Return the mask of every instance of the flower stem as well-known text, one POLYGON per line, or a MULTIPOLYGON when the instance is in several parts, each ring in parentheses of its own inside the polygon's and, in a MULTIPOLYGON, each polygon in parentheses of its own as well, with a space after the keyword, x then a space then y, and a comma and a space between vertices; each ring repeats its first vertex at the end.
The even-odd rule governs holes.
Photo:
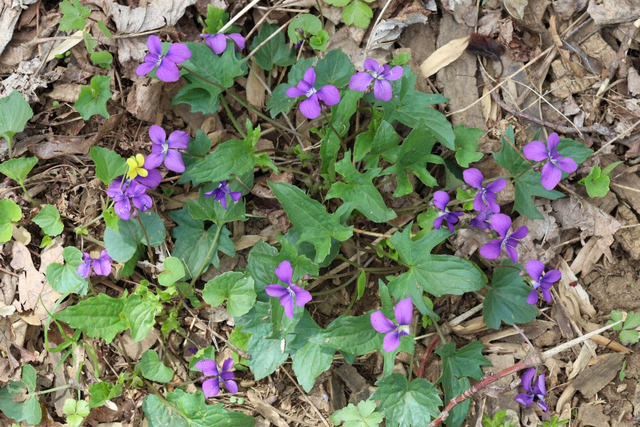
POLYGON ((35 396, 49 393, 67 389, 71 387, 70 385, 65 385, 61 386, 36 392, 35 392, 31 394, 30 392, 30 396, 35 396))
POLYGON ((220 100, 229 118, 233 124, 236 129, 242 137, 246 139, 246 135, 240 127, 230 109, 228 104, 225 99, 224 96, 220 96, 220 100))
POLYGON ((151 262, 153 262, 153 255, 151 247, 150 240, 141 220, 140 217, 141 212, 138 209, 138 215, 136 216, 141 228, 143 231, 147 244, 147 248, 149 260, 151 262))
MULTIPOLYGON (((36 206, 39 208, 42 208, 42 206, 33 199, 29 194, 25 187, 23 182, 21 180, 19 183, 28 199, 36 206)), ((11 158, 11 155, 10 156, 11 158)))

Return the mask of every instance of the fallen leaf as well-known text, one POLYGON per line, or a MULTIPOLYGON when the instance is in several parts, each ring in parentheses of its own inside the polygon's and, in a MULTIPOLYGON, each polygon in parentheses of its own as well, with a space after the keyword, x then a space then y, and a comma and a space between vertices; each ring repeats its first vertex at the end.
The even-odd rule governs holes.
POLYGON ((436 73, 444 67, 450 64, 461 56, 469 44, 470 37, 465 37, 453 40, 438 49, 423 62, 421 66, 421 70, 423 78, 427 78, 436 73))
POLYGON ((505 48, 497 42, 494 39, 479 33, 471 33, 469 43, 467 47, 467 51, 473 54, 487 57, 495 61, 501 61, 501 56, 505 53, 505 48))

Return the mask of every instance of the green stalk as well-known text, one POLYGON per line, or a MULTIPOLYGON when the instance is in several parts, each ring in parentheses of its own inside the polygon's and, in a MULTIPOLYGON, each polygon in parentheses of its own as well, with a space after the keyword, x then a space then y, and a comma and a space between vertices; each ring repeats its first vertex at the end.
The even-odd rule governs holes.
POLYGON ((232 122, 234 126, 239 133, 242 137, 242 138, 246 138, 246 135, 242 130, 236 120, 230 109, 228 104, 225 99, 224 96, 220 96, 220 100, 229 118, 232 122))
POLYGON ((137 217, 139 224, 142 229, 147 243, 147 247, 149 260, 151 262, 153 262, 153 255, 149 238, 145 228, 142 223, 140 216, 141 212, 139 210, 137 217))

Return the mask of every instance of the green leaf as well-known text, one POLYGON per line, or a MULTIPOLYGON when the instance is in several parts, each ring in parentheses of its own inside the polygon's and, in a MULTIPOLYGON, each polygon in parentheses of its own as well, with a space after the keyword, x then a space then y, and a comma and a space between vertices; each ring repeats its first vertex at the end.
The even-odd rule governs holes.
POLYGON ((350 78, 354 73, 354 68, 352 63, 348 56, 339 49, 335 49, 328 52, 324 58, 318 61, 314 69, 316 73, 316 80, 315 87, 319 88, 328 84, 336 86, 339 89, 345 86, 349 83, 350 78))
POLYGON ((112 229, 117 232, 119 231, 119 227, 118 222, 119 222, 119 218, 115 212, 114 206, 111 206, 110 208, 104 211, 103 212, 103 217, 105 221, 105 223, 107 227, 112 229))
POLYGON ((315 263, 320 263, 329 253, 332 237, 341 242, 352 236, 353 227, 346 227, 341 224, 337 216, 328 213, 320 203, 310 198, 300 189, 290 184, 269 182, 269 186, 282 205, 289 219, 300 234, 300 242, 307 241, 313 244, 316 249, 315 263))
POLYGON ((14 202, 6 198, 0 200, 0 244, 10 240, 12 236, 13 222, 19 221, 22 217, 22 213, 20 207, 14 202))
POLYGON ((219 106, 219 96, 222 91, 221 88, 208 82, 212 82, 227 89, 232 86, 235 78, 245 75, 247 70, 246 64, 238 58, 233 49, 226 49, 222 55, 216 55, 207 44, 201 43, 187 42, 186 44, 192 54, 191 58, 182 64, 202 78, 195 77, 193 74, 187 73, 182 76, 187 82, 172 99, 171 107, 183 102, 191 105, 191 113, 198 112, 214 114, 219 106))
POLYGON ((15 134, 23 131, 26 124, 33 116, 33 112, 29 104, 17 90, 13 90, 9 95, 0 99, 0 137, 5 138, 10 146, 12 138, 15 134))
POLYGON ((459 295, 481 289, 484 285, 483 277, 479 269, 470 261, 450 255, 434 255, 430 253, 433 248, 451 235, 446 229, 432 231, 417 241, 412 241, 410 235, 410 227, 405 227, 402 233, 396 232, 390 239, 391 245, 397 250, 400 259, 410 270, 392 279, 388 284, 391 294, 398 300, 410 297, 422 314, 438 318, 435 313, 425 305, 423 298, 423 291, 438 297, 445 294, 459 295))
POLYGON ((398 215, 391 209, 386 207, 385 203, 383 198, 377 189, 373 184, 373 179, 378 176, 381 169, 379 168, 370 169, 363 174, 358 172, 351 161, 351 156, 349 151, 342 160, 336 164, 336 169, 339 174, 342 175, 346 183, 334 183, 326 197, 328 199, 335 198, 339 198, 346 202, 353 202, 352 206, 374 222, 381 223, 394 219, 398 215))
POLYGON ((371 400, 367 400, 365 401, 360 401, 357 407, 351 403, 347 406, 335 412, 331 415, 330 420, 333 424, 339 425, 344 422, 343 427, 378 427, 384 418, 382 414, 375 412, 376 406, 375 402, 371 400))
POLYGON ((298 32, 297 30, 300 29, 305 33, 315 35, 322 29, 322 24, 319 18, 314 15, 310 14, 298 14, 292 21, 289 25, 287 31, 290 40, 295 43, 304 39, 298 32))
POLYGON ((254 289, 254 281, 252 277, 239 272, 226 272, 206 283, 202 295, 205 302, 213 306, 218 306, 228 298, 227 303, 227 311, 234 316, 241 316, 247 313, 253 306, 256 300, 256 293, 254 289))
POLYGON ((484 133, 481 129, 470 127, 466 127, 463 125, 458 125, 454 128, 455 138, 456 154, 455 154, 458 164, 463 167, 468 168, 470 163, 476 162, 482 158, 483 154, 478 152, 478 141, 484 133))
POLYGON ((407 64, 409 62, 411 58, 411 54, 406 52, 402 52, 398 53, 394 53, 394 54, 393 58, 389 64, 390 66, 403 65, 407 64))
POLYGON ((211 225, 208 229, 205 229, 204 221, 197 219, 193 219, 189 213, 188 208, 185 206, 182 210, 169 212, 168 216, 179 225, 171 231, 171 235, 176 239, 174 249, 171 255, 182 261, 186 266, 186 274, 184 280, 189 280, 192 274, 197 273, 204 262, 205 268, 212 264, 218 269, 220 261, 218 255, 218 250, 230 256, 235 257, 235 246, 229 237, 231 233, 223 226, 216 246, 210 258, 206 259, 206 256, 214 240, 217 228, 215 224, 211 225))
POLYGON ((410 193, 413 189, 407 173, 410 172, 417 176, 424 184, 430 187, 437 185, 437 181, 428 171, 426 167, 426 163, 432 163, 443 164, 441 156, 432 155, 431 151, 435 143, 434 138, 429 130, 423 120, 419 120, 412 131, 399 147, 390 150, 382 156, 390 162, 395 164, 384 170, 383 174, 386 175, 394 173, 397 174, 397 188, 393 195, 399 197, 410 193))
POLYGON ((224 25, 228 22, 229 18, 229 14, 224 11, 223 9, 217 8, 210 3, 207 7, 207 13, 205 21, 206 26, 203 32, 206 34, 217 34, 224 25))
MULTIPOLYGON (((127 221, 119 220, 118 232, 108 227, 105 231, 104 237, 105 247, 110 257, 119 262, 126 262, 133 256, 139 244, 147 244, 145 233, 136 218, 131 218, 127 221)), ((158 246, 165 240, 166 232, 162 219, 153 211, 148 210, 139 213, 139 217, 149 238, 150 246, 158 246)))
POLYGON ((51 236, 57 236, 63 231, 64 227, 63 223, 60 220, 60 215, 56 207, 52 206, 54 205, 46 204, 41 210, 33 219, 33 223, 34 222, 39 225, 45 234, 51 236))
POLYGON ((255 420, 248 415, 223 409, 224 404, 214 405, 207 405, 202 391, 198 391, 192 395, 178 389, 167 394, 166 399, 171 406, 165 405, 157 396, 150 394, 143 400, 142 408, 149 423, 149 427, 164 427, 168 426, 175 427, 251 427, 255 426, 255 420))
POLYGON ((110 91, 110 86, 111 76, 94 76, 91 80, 90 85, 82 87, 77 101, 75 102, 74 107, 81 115, 84 120, 88 120, 92 116, 97 114, 102 116, 107 119, 110 117, 106 107, 107 101, 112 98, 112 93, 110 91))
POLYGON ((344 8, 342 13, 343 21, 348 25, 354 25, 359 28, 367 29, 370 23, 371 18, 373 17, 373 13, 370 7, 366 4, 358 0, 354 0, 353 2, 344 8))
MULTIPOLYGON (((601 170, 600 166, 593 166, 593 168, 588 176, 581 180, 579 183, 585 185, 587 192, 590 197, 604 197, 609 191, 610 175, 601 170)), ((621 162, 616 162, 611 165, 617 166, 621 162)))
POLYGON ((516 143, 513 128, 511 124, 501 137, 501 151, 493 154, 495 161, 505 169, 509 170, 512 174, 517 175, 523 172, 531 166, 524 157, 520 150, 517 150, 511 145, 516 143))
POLYGON ((187 204, 189 212, 194 219, 199 219, 212 221, 220 226, 235 221, 246 221, 245 212, 245 205, 242 199, 237 202, 233 202, 230 196, 226 195, 227 199, 227 209, 223 208, 220 202, 213 197, 206 197, 203 195, 207 188, 201 191, 198 200, 187 199, 187 204))
POLYGON ((35 392, 36 386, 37 374, 35 368, 29 364, 24 364, 22 370, 21 375, 21 379, 28 389, 29 392, 31 393, 35 392))
POLYGON ((356 138, 356 144, 354 148, 354 159, 357 161, 363 160, 367 162, 367 169, 377 167, 380 161, 380 157, 396 150, 399 144, 399 137, 394 128, 387 121, 382 121, 374 132, 369 144, 368 138, 364 137, 360 138, 361 134, 356 138), (356 159, 355 150, 361 150, 356 159))
POLYGON ((247 138, 242 141, 231 140, 223 143, 218 146, 215 151, 207 155, 204 160, 196 164, 190 172, 190 176, 200 182, 218 182, 228 180, 233 176, 241 176, 253 170, 257 162, 258 156, 252 151, 260 136, 260 125, 254 129, 247 128, 247 138))
POLYGON ((631 312, 629 312, 626 319, 625 320, 624 325, 624 329, 633 329, 639 326, 640 326, 640 312, 635 314, 632 310, 631 312))
POLYGON ((254 334, 250 339, 247 348, 247 352, 252 356, 248 361, 252 373, 257 381, 271 374, 289 358, 289 352, 283 351, 282 340, 278 339, 268 339, 258 334, 254 334))
POLYGON ((317 35, 310 37, 309 42, 310 46, 314 49, 319 50, 325 52, 327 49, 327 43, 330 38, 329 34, 323 30, 319 30, 317 35))
POLYGON ((92 35, 88 32, 84 31, 82 35, 83 35, 83 39, 85 44, 86 49, 89 54, 93 54, 98 44, 98 40, 92 38, 92 35))
POLYGON ((340 316, 328 325, 327 329, 309 338, 309 342, 342 351, 346 351, 357 356, 368 353, 372 351, 380 349, 382 346, 383 335, 374 330, 371 325, 370 316, 371 312, 361 316, 340 316))
POLYGON ((91 396, 89 403, 89 407, 92 408, 101 407, 107 400, 112 399, 121 395, 123 390, 121 385, 117 385, 112 383, 104 382, 99 382, 94 384, 89 388, 89 392, 91 396))
POLYGON ((639 332, 635 330, 625 330, 621 332, 620 333, 619 337, 622 344, 632 343, 633 344, 637 343, 639 340, 639 332))
POLYGON ((366 275, 365 271, 362 271, 358 279, 357 284, 357 300, 359 301, 362 297, 366 288, 366 275))
POLYGON ((46 276, 49 284, 58 293, 63 294, 71 291, 76 294, 81 295, 86 295, 88 288, 88 279, 80 277, 77 272, 78 266, 84 263, 82 257, 82 253, 79 249, 69 246, 64 248, 62 253, 65 263, 64 265, 54 262, 50 263, 47 267, 46 272, 46 276))
POLYGON ((428 128, 437 140, 451 150, 455 150, 455 134, 450 123, 443 114, 432 108, 427 108, 431 105, 448 102, 448 99, 441 95, 427 94, 414 90, 417 75, 411 72, 409 67, 404 67, 403 78, 391 84, 394 89, 394 96, 389 102, 376 101, 375 105, 381 105, 384 109, 384 114, 383 119, 391 123, 394 119, 411 128, 415 128, 418 121, 422 119, 428 128))
POLYGON ((273 37, 262 46, 253 56, 257 64, 264 70, 271 71, 275 65, 282 66, 288 66, 293 64, 296 59, 296 51, 290 47, 286 41, 283 33, 279 31, 279 26, 274 24, 263 23, 257 35, 254 39, 249 49, 253 50, 256 48, 275 32, 278 31, 278 34, 273 37))
POLYGON ((186 168, 179 180, 178 183, 182 185, 190 181, 195 185, 200 184, 190 176, 190 172, 196 164, 202 161, 202 159, 210 150, 212 145, 212 141, 201 129, 197 129, 196 137, 191 139, 185 153, 182 156, 186 168))
POLYGON ((99 29, 100 29, 107 38, 112 39, 113 39, 113 36, 111 32, 104 23, 105 22, 99 21, 98 24, 99 29))
POLYGON ((292 366, 300 385, 308 392, 312 389, 318 376, 330 368, 335 353, 334 349, 321 346, 314 343, 308 342, 292 356, 293 364, 292 366))
POLYGON ((139 366, 142 376, 152 381, 163 383, 170 382, 174 374, 172 369, 164 365, 159 359, 158 353, 154 350, 149 349, 143 353, 140 361, 137 366, 139 366))
POLYGON ((304 307, 299 307, 294 304, 294 313, 292 318, 290 318, 285 314, 283 305, 280 303, 279 298, 271 297, 269 301, 270 307, 270 319, 272 327, 271 328, 272 333, 265 338, 272 339, 283 340, 286 336, 294 331, 294 329, 302 317, 305 310, 304 307))
POLYGON ((10 178, 16 181, 22 185, 26 177, 33 168, 37 163, 38 161, 37 157, 30 157, 26 158, 20 158, 7 160, 1 163, 0 164, 0 172, 10 178))
POLYGON ((158 278, 159 284, 166 287, 170 286, 184 277, 185 273, 184 267, 182 263, 178 258, 174 257, 169 257, 164 260, 163 265, 165 272, 161 273, 158 278))
MULTIPOLYGON (((452 377, 448 377, 447 381, 443 381, 442 385, 445 392, 444 400, 447 401, 460 395, 471 387, 470 380, 466 377, 460 378, 452 377)), ((445 422, 447 427, 458 427, 467 419, 469 412, 470 404, 470 400, 465 400, 460 404, 455 406, 449 415, 445 422)))
MULTIPOLYGON (((293 228, 285 235, 284 239, 296 247, 299 254, 309 259, 305 260, 312 265, 311 269, 318 267, 322 268, 330 265, 339 253, 341 245, 339 241, 332 239, 329 255, 320 263, 316 264, 310 260, 315 259, 316 252, 314 246, 308 242, 299 242, 300 234, 293 228)), ((308 274, 314 274, 313 272, 308 274)))
POLYGON ((370 398, 374 400, 380 400, 378 407, 381 413, 386 416, 386 425, 390 427, 404 426, 425 427, 440 413, 439 407, 442 403, 437 390, 434 385, 421 378, 417 378, 409 383, 406 377, 400 374, 391 374, 374 383, 379 387, 370 398))
POLYGON ((129 170, 125 159, 118 154, 106 148, 95 146, 90 148, 90 155, 96 166, 96 175, 106 186, 110 185, 115 178, 126 173, 129 170))
POLYGON ((134 343, 143 340, 148 334, 155 324, 155 316, 162 311, 162 303, 148 299, 144 299, 139 295, 131 295, 127 300, 124 306, 123 313, 131 329, 132 340, 134 343))
MULTIPOLYGON (((590 149, 584 146, 584 144, 569 138, 561 138, 559 143, 556 149, 560 155, 573 158, 575 162, 579 165, 585 161, 589 157, 593 154, 593 150, 590 149)), ((567 177, 569 174, 563 172, 563 179, 567 177)))
POLYGON ((47 235, 43 236, 42 240, 39 246, 41 249, 49 245, 53 244, 53 241, 51 237, 47 235))
POLYGON ((68 32, 74 30, 83 30, 86 24, 86 19, 90 14, 90 9, 87 7, 83 7, 78 0, 72 0, 72 3, 65 0, 60 3, 60 10, 63 16, 59 21, 59 31, 68 32))
POLYGON ((30 425, 37 425, 40 423, 42 416, 41 408, 36 396, 31 394, 35 388, 35 369, 30 365, 24 365, 22 374, 23 376, 23 381, 17 382, 11 381, 8 387, 0 388, 0 410, 5 416, 18 422, 26 421, 30 425), (26 384, 24 380, 26 376, 33 376, 33 384, 26 384), (24 393, 31 393, 25 398, 24 393))
POLYGON ((531 219, 543 219, 544 217, 535 206, 532 197, 535 196, 543 197, 551 200, 555 200, 564 196, 564 194, 555 190, 548 191, 541 185, 541 173, 529 170, 516 181, 515 186, 515 201, 513 209, 521 214, 526 216, 531 219))
POLYGON ((258 295, 259 301, 270 301, 268 296, 265 291, 266 286, 279 282, 274 272, 281 262, 286 260, 290 262, 293 270, 293 275, 292 280, 295 282, 306 274, 317 275, 319 270, 317 265, 304 255, 298 255, 298 252, 291 242, 285 239, 281 243, 280 251, 261 240, 256 243, 249 253, 247 270, 255 281, 255 289, 258 295))
POLYGON ((443 359, 442 376, 454 376, 459 378, 466 377, 470 377, 476 380, 480 380, 483 374, 481 366, 492 366, 487 358, 482 355, 482 350, 486 347, 479 341, 474 341, 456 351, 456 345, 452 342, 447 343, 435 351, 443 359))
POLYGON ((92 53, 90 57, 91 61, 95 63, 101 67, 107 69, 111 69, 111 65, 113 61, 113 56, 109 52, 105 51, 96 52, 92 53))
POLYGON ((79 302, 75 305, 69 307, 63 311, 55 314, 54 319, 68 323, 72 327, 83 330, 90 338, 101 337, 109 344, 114 338, 117 333, 123 331, 128 328, 127 322, 121 318, 121 314, 124 310, 125 298, 114 298, 110 297, 105 294, 98 294, 98 295, 79 302))
POLYGON ((526 285, 523 279, 519 274, 518 269, 510 268, 513 264, 509 260, 505 260, 501 265, 506 267, 494 269, 490 290, 485 298, 483 310, 483 321, 490 329, 499 329, 502 320, 511 326, 515 323, 528 323, 537 317, 538 311, 536 307, 527 303, 526 299, 528 295, 532 290, 530 286, 526 285))

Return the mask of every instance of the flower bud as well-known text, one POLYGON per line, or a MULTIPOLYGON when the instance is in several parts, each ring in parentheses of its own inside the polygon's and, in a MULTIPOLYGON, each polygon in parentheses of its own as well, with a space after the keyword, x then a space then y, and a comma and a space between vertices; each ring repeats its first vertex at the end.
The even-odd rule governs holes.
POLYGON ((521 270, 521 271, 518 272, 518 273, 520 277, 524 277, 526 274, 525 272, 521 270))
POLYGON ((535 165, 533 168, 533 169, 535 172, 539 172, 541 169, 542 168, 538 165, 535 165))

